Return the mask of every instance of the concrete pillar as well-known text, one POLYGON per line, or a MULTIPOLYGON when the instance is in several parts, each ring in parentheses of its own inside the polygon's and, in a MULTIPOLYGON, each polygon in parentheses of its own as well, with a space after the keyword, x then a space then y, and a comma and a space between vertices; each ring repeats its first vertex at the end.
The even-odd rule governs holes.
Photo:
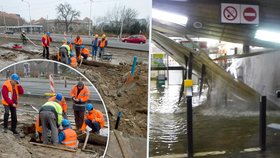
POLYGON ((243 54, 250 53, 250 49, 249 45, 245 44, 243 46, 243 54))

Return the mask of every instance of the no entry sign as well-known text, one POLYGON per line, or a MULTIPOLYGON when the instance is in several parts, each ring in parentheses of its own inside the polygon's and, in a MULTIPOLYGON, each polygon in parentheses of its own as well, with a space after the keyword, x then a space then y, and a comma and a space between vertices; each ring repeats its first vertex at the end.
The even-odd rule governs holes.
POLYGON ((241 23, 248 24, 258 24, 259 22, 259 6, 255 5, 241 5, 241 23))
POLYGON ((239 4, 223 3, 221 5, 221 22, 224 23, 240 23, 240 6, 239 4))

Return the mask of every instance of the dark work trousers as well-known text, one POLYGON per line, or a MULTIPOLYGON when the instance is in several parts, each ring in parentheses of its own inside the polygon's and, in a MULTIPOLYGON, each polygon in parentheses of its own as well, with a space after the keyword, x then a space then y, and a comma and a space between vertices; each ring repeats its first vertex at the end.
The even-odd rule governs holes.
POLYGON ((54 144, 58 144, 58 132, 57 123, 57 119, 54 113, 55 112, 49 111, 41 111, 40 114, 40 118, 42 125, 42 131, 43 143, 45 144, 49 144, 48 134, 48 130, 51 130, 52 143, 54 144))
POLYGON ((43 47, 43 58, 45 59, 49 59, 49 47, 43 47))
POLYGON ((103 48, 99 48, 99 58, 102 58, 105 52, 105 47, 103 48))
POLYGON ((91 122, 93 121, 86 119, 88 120, 85 120, 86 125, 88 125, 91 129, 92 127, 92 131, 95 132, 99 132, 99 131, 101 127, 100 128, 100 123, 98 122, 91 122))
POLYGON ((65 112, 63 112, 62 115, 64 119, 68 119, 67 113, 65 112))
POLYGON ((11 130, 14 131, 16 130, 17 122, 17 120, 16 107, 10 106, 4 106, 5 110, 4 117, 4 128, 8 128, 8 121, 9 115, 9 111, 11 111, 11 121, 12 119, 11 126, 11 130))
POLYGON ((76 45, 75 48, 76 54, 76 58, 79 59, 80 53, 80 45, 76 45))
POLYGON ((85 109, 85 104, 73 104, 74 115, 75 119, 76 129, 79 130, 81 128, 84 121, 85 109))
POLYGON ((85 60, 87 59, 88 55, 82 54, 81 54, 85 60))

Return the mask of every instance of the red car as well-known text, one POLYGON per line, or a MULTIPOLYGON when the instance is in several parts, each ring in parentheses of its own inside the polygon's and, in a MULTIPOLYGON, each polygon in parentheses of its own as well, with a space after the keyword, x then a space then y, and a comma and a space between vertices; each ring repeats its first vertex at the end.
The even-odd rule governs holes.
POLYGON ((142 44, 146 43, 146 37, 142 35, 132 35, 126 38, 124 38, 123 37, 122 42, 131 43, 137 43, 142 44))

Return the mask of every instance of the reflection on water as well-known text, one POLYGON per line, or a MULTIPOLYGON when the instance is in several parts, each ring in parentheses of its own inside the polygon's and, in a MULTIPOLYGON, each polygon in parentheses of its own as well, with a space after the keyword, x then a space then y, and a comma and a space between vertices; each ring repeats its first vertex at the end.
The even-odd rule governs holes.
POLYGON ((186 108, 177 105, 180 88, 180 85, 170 85, 165 88, 163 92, 158 92, 156 88, 156 84, 153 80, 151 83, 151 90, 150 123, 150 156, 155 155, 161 155, 169 153, 186 153, 186 147, 187 143, 186 138, 186 130, 187 126, 186 117, 186 108))

